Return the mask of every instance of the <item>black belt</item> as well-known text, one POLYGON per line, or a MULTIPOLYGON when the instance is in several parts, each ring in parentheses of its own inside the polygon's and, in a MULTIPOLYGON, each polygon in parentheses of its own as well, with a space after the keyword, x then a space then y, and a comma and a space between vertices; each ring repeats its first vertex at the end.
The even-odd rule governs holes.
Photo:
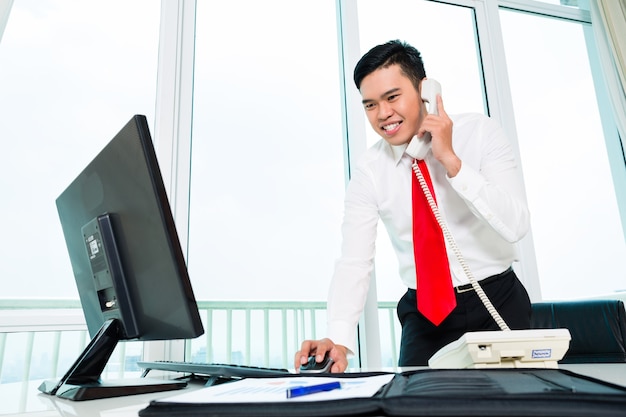
MULTIPOLYGON (((508 274, 512 272, 512 267, 510 267, 503 272, 499 274, 488 277, 478 282, 481 286, 490 283, 499 279, 508 274)), ((459 294, 473 290, 473 287, 471 283, 455 287, 455 292, 459 294)))

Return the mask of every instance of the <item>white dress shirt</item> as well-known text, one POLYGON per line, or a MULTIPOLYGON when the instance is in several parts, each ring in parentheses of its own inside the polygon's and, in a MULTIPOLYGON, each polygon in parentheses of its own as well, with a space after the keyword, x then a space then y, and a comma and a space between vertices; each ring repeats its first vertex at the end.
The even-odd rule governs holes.
MULTIPOLYGON (((439 210, 474 277, 479 280, 505 271, 517 257, 514 244, 525 235, 529 227, 529 216, 521 174, 510 145, 502 129, 495 121, 481 114, 463 114, 449 117, 453 120, 453 149, 462 162, 461 169, 454 178, 447 177, 445 169, 429 153, 426 160, 432 181, 439 210)), ((337 344, 344 345, 354 353, 356 345, 356 326, 365 302, 374 261, 377 224, 380 217, 385 226, 398 259, 400 277, 408 288, 416 289, 416 279, 412 237, 412 159, 404 153, 406 145, 394 146, 382 139, 366 151, 353 171, 346 193, 342 231, 343 237, 341 258, 337 261, 329 292, 327 309, 328 319, 328 337, 337 344)), ((448 248, 448 257, 454 286, 466 284, 469 280, 452 251, 448 248)))

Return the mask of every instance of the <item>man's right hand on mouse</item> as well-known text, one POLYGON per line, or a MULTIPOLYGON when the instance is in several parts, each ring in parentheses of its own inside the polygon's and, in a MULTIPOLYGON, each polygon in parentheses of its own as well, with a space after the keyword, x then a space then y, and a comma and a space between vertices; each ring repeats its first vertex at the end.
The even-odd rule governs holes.
POLYGON ((310 356, 316 356, 316 362, 322 362, 327 353, 333 361, 330 371, 332 373, 342 373, 347 369, 348 363, 347 355, 349 350, 344 346, 334 344, 332 340, 326 338, 319 340, 306 340, 302 342, 300 350, 295 354, 294 363, 295 372, 299 373, 300 366, 307 364, 310 356))

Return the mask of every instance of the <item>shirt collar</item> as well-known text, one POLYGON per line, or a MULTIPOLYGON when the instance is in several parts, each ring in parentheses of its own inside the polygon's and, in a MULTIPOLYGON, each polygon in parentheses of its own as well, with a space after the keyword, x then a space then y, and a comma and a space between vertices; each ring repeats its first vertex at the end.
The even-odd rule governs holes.
POLYGON ((396 165, 398 165, 404 155, 406 149, 408 145, 409 144, 403 144, 401 145, 390 145, 394 159, 396 165))

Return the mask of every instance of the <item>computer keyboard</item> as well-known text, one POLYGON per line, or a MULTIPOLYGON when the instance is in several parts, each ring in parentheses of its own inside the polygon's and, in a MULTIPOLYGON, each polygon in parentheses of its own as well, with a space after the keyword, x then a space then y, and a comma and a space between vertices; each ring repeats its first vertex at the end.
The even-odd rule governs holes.
POLYGON ((261 367, 245 365, 209 363, 180 362, 172 361, 140 361, 136 364, 144 370, 144 376, 151 370, 168 371, 184 373, 202 377, 237 378, 279 376, 285 376, 290 372, 286 369, 261 367))

